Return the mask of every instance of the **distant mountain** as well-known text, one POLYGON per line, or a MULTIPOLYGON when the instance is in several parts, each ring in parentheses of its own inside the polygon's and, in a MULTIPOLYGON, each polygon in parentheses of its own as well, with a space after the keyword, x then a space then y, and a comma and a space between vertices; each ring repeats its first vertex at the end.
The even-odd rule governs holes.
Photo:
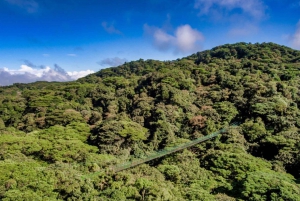
POLYGON ((38 82, 30 84, 18 84, 0 88, 0 199, 13 200, 19 198, 33 200, 55 199, 62 200, 300 200, 300 70, 300 51, 272 43, 238 43, 223 45, 172 61, 141 60, 129 62, 117 67, 107 68, 73 82, 57 83, 38 82), (153 151, 178 145, 214 132, 236 121, 240 123, 239 127, 231 129, 216 139, 199 144, 193 147, 116 174, 109 173, 108 166, 144 157, 153 151))

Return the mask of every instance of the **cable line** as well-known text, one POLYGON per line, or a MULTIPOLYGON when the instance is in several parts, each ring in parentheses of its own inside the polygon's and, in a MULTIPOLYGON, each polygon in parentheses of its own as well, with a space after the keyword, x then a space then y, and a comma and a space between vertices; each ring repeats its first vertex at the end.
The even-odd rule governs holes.
MULTIPOLYGON (((238 126, 239 123, 234 123, 227 127, 203 137, 195 139, 195 140, 185 143, 169 148, 163 149, 153 153, 146 156, 146 158, 142 158, 136 159, 132 161, 123 163, 110 167, 109 169, 116 173, 136 166, 150 161, 159 158, 173 153, 179 151, 193 146, 200 143, 211 139, 223 133, 229 129, 230 127, 234 127, 238 126)), ((99 173, 100 172, 97 172, 83 176, 85 177, 89 175, 94 175, 99 173)))

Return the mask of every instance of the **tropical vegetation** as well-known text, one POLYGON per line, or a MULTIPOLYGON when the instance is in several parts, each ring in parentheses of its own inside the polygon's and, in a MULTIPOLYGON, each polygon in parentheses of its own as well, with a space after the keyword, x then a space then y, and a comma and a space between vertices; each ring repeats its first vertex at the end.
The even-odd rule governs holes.
POLYGON ((208 200, 286 200, 295 201, 300 200, 300 57, 300 51, 272 43, 238 43, 224 45, 172 61, 140 60, 126 63, 120 66, 105 69, 76 81, 63 83, 53 82, 39 82, 28 84, 17 83, 0 89, 0 199, 5 201, 12 200, 170 200, 208 200), (240 126, 228 130, 216 138, 175 153, 120 172, 113 172, 109 167, 144 157, 155 151, 185 143, 219 130, 233 123, 238 121, 240 126))

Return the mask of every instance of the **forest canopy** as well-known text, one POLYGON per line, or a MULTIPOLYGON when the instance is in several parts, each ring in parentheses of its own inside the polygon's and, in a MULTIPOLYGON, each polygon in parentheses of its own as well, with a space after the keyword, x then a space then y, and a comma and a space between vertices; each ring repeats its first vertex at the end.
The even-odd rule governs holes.
POLYGON ((128 62, 120 66, 104 69, 73 82, 39 82, 28 84, 16 84, 0 88, 0 200, 165 200, 291 200, 296 201, 300 199, 300 51, 272 43, 237 43, 223 45, 172 61, 141 60, 128 62), (218 137, 195 146, 132 168, 115 173, 109 171, 110 166, 145 157, 150 153, 193 140, 219 130, 238 121, 240 126, 228 130, 218 137))

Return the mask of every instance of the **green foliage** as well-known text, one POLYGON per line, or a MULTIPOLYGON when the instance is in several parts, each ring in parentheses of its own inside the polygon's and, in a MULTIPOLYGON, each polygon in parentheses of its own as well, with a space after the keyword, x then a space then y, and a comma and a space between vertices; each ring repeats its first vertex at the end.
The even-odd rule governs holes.
POLYGON ((225 102, 220 102, 215 104, 214 107, 215 107, 217 111, 220 115, 223 121, 227 122, 231 122, 235 117, 238 113, 237 109, 235 108, 234 104, 231 103, 227 101, 223 101, 225 102))
POLYGON ((184 58, 171 61, 140 60, 127 62, 120 66, 106 69, 73 82, 59 83, 38 82, 29 84, 17 84, 0 88, 0 200, 181 200, 299 200, 300 160, 300 98, 299 94, 300 82, 300 51, 272 43, 237 43, 219 46, 184 58), (111 166, 146 157, 155 151, 188 142, 216 131, 233 122, 237 121, 241 123, 238 128, 230 129, 215 139, 197 145, 188 149, 115 174, 110 174, 111 166))
POLYGON ((111 120, 105 121, 95 128, 92 136, 91 137, 92 142, 98 145, 102 153, 111 153, 118 154, 116 153, 122 154, 119 150, 125 150, 130 149, 135 146, 138 150, 139 145, 138 145, 141 140, 147 139, 147 134, 148 130, 137 123, 125 118, 124 120, 111 120))
POLYGON ((122 128, 122 130, 118 132, 118 134, 125 138, 129 137, 131 139, 135 141, 140 140, 146 140, 146 134, 148 130, 149 129, 147 129, 143 127, 139 124, 135 122, 129 121, 120 121, 117 123, 121 124, 122 128))
POLYGON ((261 138, 266 136, 267 132, 266 128, 265 127, 264 122, 259 118, 255 121, 257 122, 253 122, 253 120, 246 121, 245 123, 241 125, 244 135, 247 139, 249 142, 253 142, 257 141, 261 138))
POLYGON ((253 172, 247 175, 247 178, 242 182, 241 193, 242 197, 246 200, 268 200, 272 201, 283 200, 291 200, 296 201, 300 200, 299 193, 300 195, 300 186, 293 181, 293 177, 289 175, 284 174, 271 171, 256 171, 258 172, 253 172))
POLYGON ((47 199, 54 200, 58 197, 58 193, 54 191, 55 185, 55 180, 51 179, 51 176, 48 172, 44 175, 42 171, 40 170, 41 166, 37 162, 33 161, 20 162, 16 162, 4 160, 5 161, 0 161, 1 176, 0 177, 0 196, 1 200, 37 200, 42 200, 47 199))
POLYGON ((180 169, 176 166, 172 165, 162 165, 157 168, 164 174, 166 179, 170 180, 176 183, 180 181, 181 179, 180 173, 180 169))
POLYGON ((2 118, 0 118, 0 130, 4 129, 5 127, 4 120, 3 122, 2 118))

